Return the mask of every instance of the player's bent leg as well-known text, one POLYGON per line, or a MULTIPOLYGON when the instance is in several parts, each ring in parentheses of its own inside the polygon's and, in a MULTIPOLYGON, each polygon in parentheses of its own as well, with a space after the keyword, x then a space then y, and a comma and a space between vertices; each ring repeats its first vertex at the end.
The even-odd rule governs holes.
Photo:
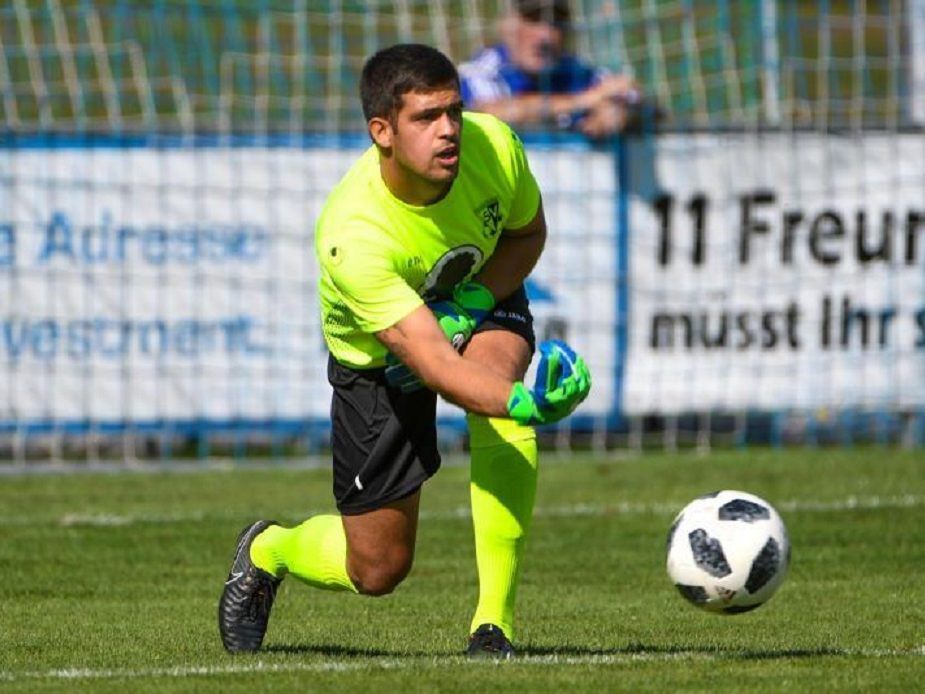
POLYGON ((419 489, 409 496, 387 504, 381 508, 353 515, 342 516, 347 540, 347 570, 359 593, 375 596, 389 594, 406 577, 412 566, 415 546, 420 494, 419 489))
POLYGON ((332 404, 332 445, 334 456, 334 497, 342 516, 346 539, 346 563, 348 574, 359 592, 370 595, 383 595, 393 590, 407 575, 413 559, 421 485, 441 467, 436 432, 436 394, 426 389, 406 393, 389 386, 382 369, 366 371, 348 368, 331 359, 329 363, 329 379, 334 389, 332 404))
MULTIPOLYGON (((508 419, 488 418, 470 414, 468 418, 471 456, 470 490, 479 582, 479 601, 471 623, 468 653, 471 657, 510 658, 515 652, 510 642, 514 635, 514 609, 521 561, 533 511, 537 480, 537 454, 535 430, 508 419)), ((476 334, 466 349, 465 357, 475 360, 513 380, 522 379, 531 358, 530 346, 522 336, 503 330, 493 330, 476 334)))
POLYGON ((285 528, 272 521, 258 521, 246 527, 239 535, 231 568, 219 602, 219 629, 224 647, 231 653, 256 651, 260 648, 267 630, 270 613, 279 585, 287 574, 317 588, 383 595, 391 592, 407 576, 412 564, 416 534, 420 489, 409 496, 372 511, 348 516, 324 515, 314 516, 295 528, 285 528))
POLYGON ((246 527, 239 535, 231 568, 219 602, 219 628, 223 644, 230 653, 251 652, 259 649, 266 633, 271 609, 280 583, 287 573, 320 589, 357 591, 346 571, 346 540, 341 518, 334 515, 320 515, 311 518, 295 528, 285 528, 272 521, 258 521, 246 527))
POLYGON ((255 565, 278 579, 288 575, 314 587, 327 590, 358 592, 350 579, 346 567, 346 537, 341 517, 332 513, 312 517, 295 527, 287 528, 277 525, 272 525, 258 535, 251 545, 250 556, 255 565))
POLYGON ((420 489, 408 497, 368 512, 349 515, 317 515, 292 529, 272 524, 253 539, 250 549, 250 557, 257 568, 279 581, 288 574, 313 587, 329 590, 342 590, 374 595, 389 593, 409 572, 413 556, 420 489))

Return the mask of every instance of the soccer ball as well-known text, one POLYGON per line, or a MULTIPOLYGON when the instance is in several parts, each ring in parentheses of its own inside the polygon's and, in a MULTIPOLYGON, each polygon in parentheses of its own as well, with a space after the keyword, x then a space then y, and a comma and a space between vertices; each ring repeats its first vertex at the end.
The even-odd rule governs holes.
POLYGON ((741 613, 757 608, 769 599, 783 582, 790 560, 790 546, 785 526, 779 514, 766 500, 749 493, 731 490, 723 490, 697 498, 684 507, 676 517, 669 531, 667 541, 667 572, 682 596, 695 605, 710 611, 731 614, 741 613))

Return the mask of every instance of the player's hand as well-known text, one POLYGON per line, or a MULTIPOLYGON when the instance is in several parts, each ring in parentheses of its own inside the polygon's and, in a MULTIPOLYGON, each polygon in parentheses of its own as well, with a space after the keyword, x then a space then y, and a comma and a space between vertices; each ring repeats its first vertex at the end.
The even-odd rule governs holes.
POLYGON ((531 425, 553 423, 569 415, 589 394, 591 386, 591 374, 584 360, 580 357, 563 341, 553 340, 541 343, 539 347, 541 355, 534 389, 528 390, 522 382, 514 383, 507 405, 510 417, 523 424, 531 425))
POLYGON ((489 316, 495 305, 495 298, 489 289, 482 284, 474 281, 467 281, 457 286, 453 293, 453 301, 458 305, 475 320, 476 325, 480 324, 489 316))
MULTIPOLYGON (((476 321, 454 301, 435 301, 427 304, 445 335, 456 351, 461 351, 471 336, 476 326, 476 321)), ((423 385, 418 376, 406 365, 390 352, 386 358, 385 378, 388 384, 405 392, 411 392, 421 389, 423 385)))

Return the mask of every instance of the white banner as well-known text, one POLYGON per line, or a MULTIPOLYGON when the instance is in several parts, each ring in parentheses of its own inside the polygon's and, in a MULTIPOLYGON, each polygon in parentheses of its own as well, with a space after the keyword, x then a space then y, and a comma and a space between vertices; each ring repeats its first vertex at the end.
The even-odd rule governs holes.
MULTIPOLYGON (((539 339, 564 336, 588 360, 595 378, 593 392, 579 414, 604 418, 620 404, 627 413, 830 407, 920 407, 925 405, 925 139, 918 135, 872 134, 850 139, 814 134, 672 135, 630 142, 626 191, 618 191, 612 154, 573 147, 528 150, 540 183, 550 231, 546 250, 528 285, 539 339), (619 302, 620 194, 627 194, 629 291, 622 316, 619 302), (621 344, 616 327, 627 319, 627 344, 621 344)), ((315 219, 329 190, 359 154, 357 149, 234 147, 89 149, 34 146, 5 152, 0 170, 0 423, 45 421, 152 422, 183 420, 327 420, 330 392, 325 375, 326 353, 320 332, 312 240, 315 219)), ((442 403, 441 416, 458 416, 458 409, 442 403)))
POLYGON ((808 133, 749 135, 673 135, 633 144, 629 163, 630 327, 623 406, 628 413, 794 408, 851 407, 907 408, 925 406, 925 139, 919 134, 871 134, 850 138, 808 133))
MULTIPOLYGON (((0 168, 0 424, 43 421, 158 422, 171 420, 328 419, 330 392, 317 305, 317 268, 313 253, 313 225, 327 194, 360 152, 356 149, 234 147, 230 148, 72 148, 36 147, 5 151, 0 168)), ((564 336, 586 355, 598 378, 584 414, 607 414, 613 405, 614 343, 614 167, 610 156, 575 152, 540 152, 530 157, 544 186, 551 233, 545 257, 530 284, 539 337, 564 336)), ((441 414, 456 416, 460 411, 442 403, 441 414)))
POLYGON ((28 148, 4 158, 0 196, 0 376, 0 421, 60 420, 141 421, 328 416, 324 353, 316 306, 316 268, 311 245, 315 216, 331 183, 344 171, 353 153, 256 148, 157 149, 141 148, 57 149, 28 148))

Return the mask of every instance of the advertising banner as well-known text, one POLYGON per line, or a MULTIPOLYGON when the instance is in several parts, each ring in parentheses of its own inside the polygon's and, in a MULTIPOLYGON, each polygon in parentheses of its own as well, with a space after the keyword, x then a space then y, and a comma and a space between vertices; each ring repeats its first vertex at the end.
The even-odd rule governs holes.
POLYGON ((630 269, 629 335, 623 408, 630 414, 754 409, 863 407, 897 409, 925 406, 925 141, 920 134, 866 134, 854 137, 809 133, 722 135, 672 135, 631 143, 628 171, 630 269))
MULTIPOLYGON (((527 284, 538 339, 564 338, 588 359, 595 387, 579 413, 592 418, 629 414, 853 407, 911 408, 925 406, 925 143, 919 134, 868 134, 850 138, 812 133, 666 135, 627 139, 622 162, 612 150, 574 146, 528 146, 530 161, 541 187, 549 231, 545 252, 527 284)), ((0 171, 0 424, 58 421, 124 423, 186 421, 327 421, 330 392, 318 315, 313 226, 327 194, 366 144, 345 147, 243 146, 31 146, 3 152, 0 171)), ((440 416, 459 418, 459 409, 441 402, 440 416)))
MULTIPOLYGON (((327 194, 362 151, 360 141, 355 148, 234 146, 189 148, 38 146, 6 151, 0 163, 0 407, 0 424, 52 421, 140 422, 328 419, 330 395, 317 303, 318 272, 313 249, 313 226, 327 194)), ((613 373, 614 166, 610 155, 546 151, 531 157, 544 187, 551 232, 544 260, 528 284, 539 338, 565 337, 584 353, 596 372, 603 374, 585 412, 607 414, 614 398, 608 374, 613 373)), ((457 408, 441 402, 442 416, 461 417, 457 408)))

